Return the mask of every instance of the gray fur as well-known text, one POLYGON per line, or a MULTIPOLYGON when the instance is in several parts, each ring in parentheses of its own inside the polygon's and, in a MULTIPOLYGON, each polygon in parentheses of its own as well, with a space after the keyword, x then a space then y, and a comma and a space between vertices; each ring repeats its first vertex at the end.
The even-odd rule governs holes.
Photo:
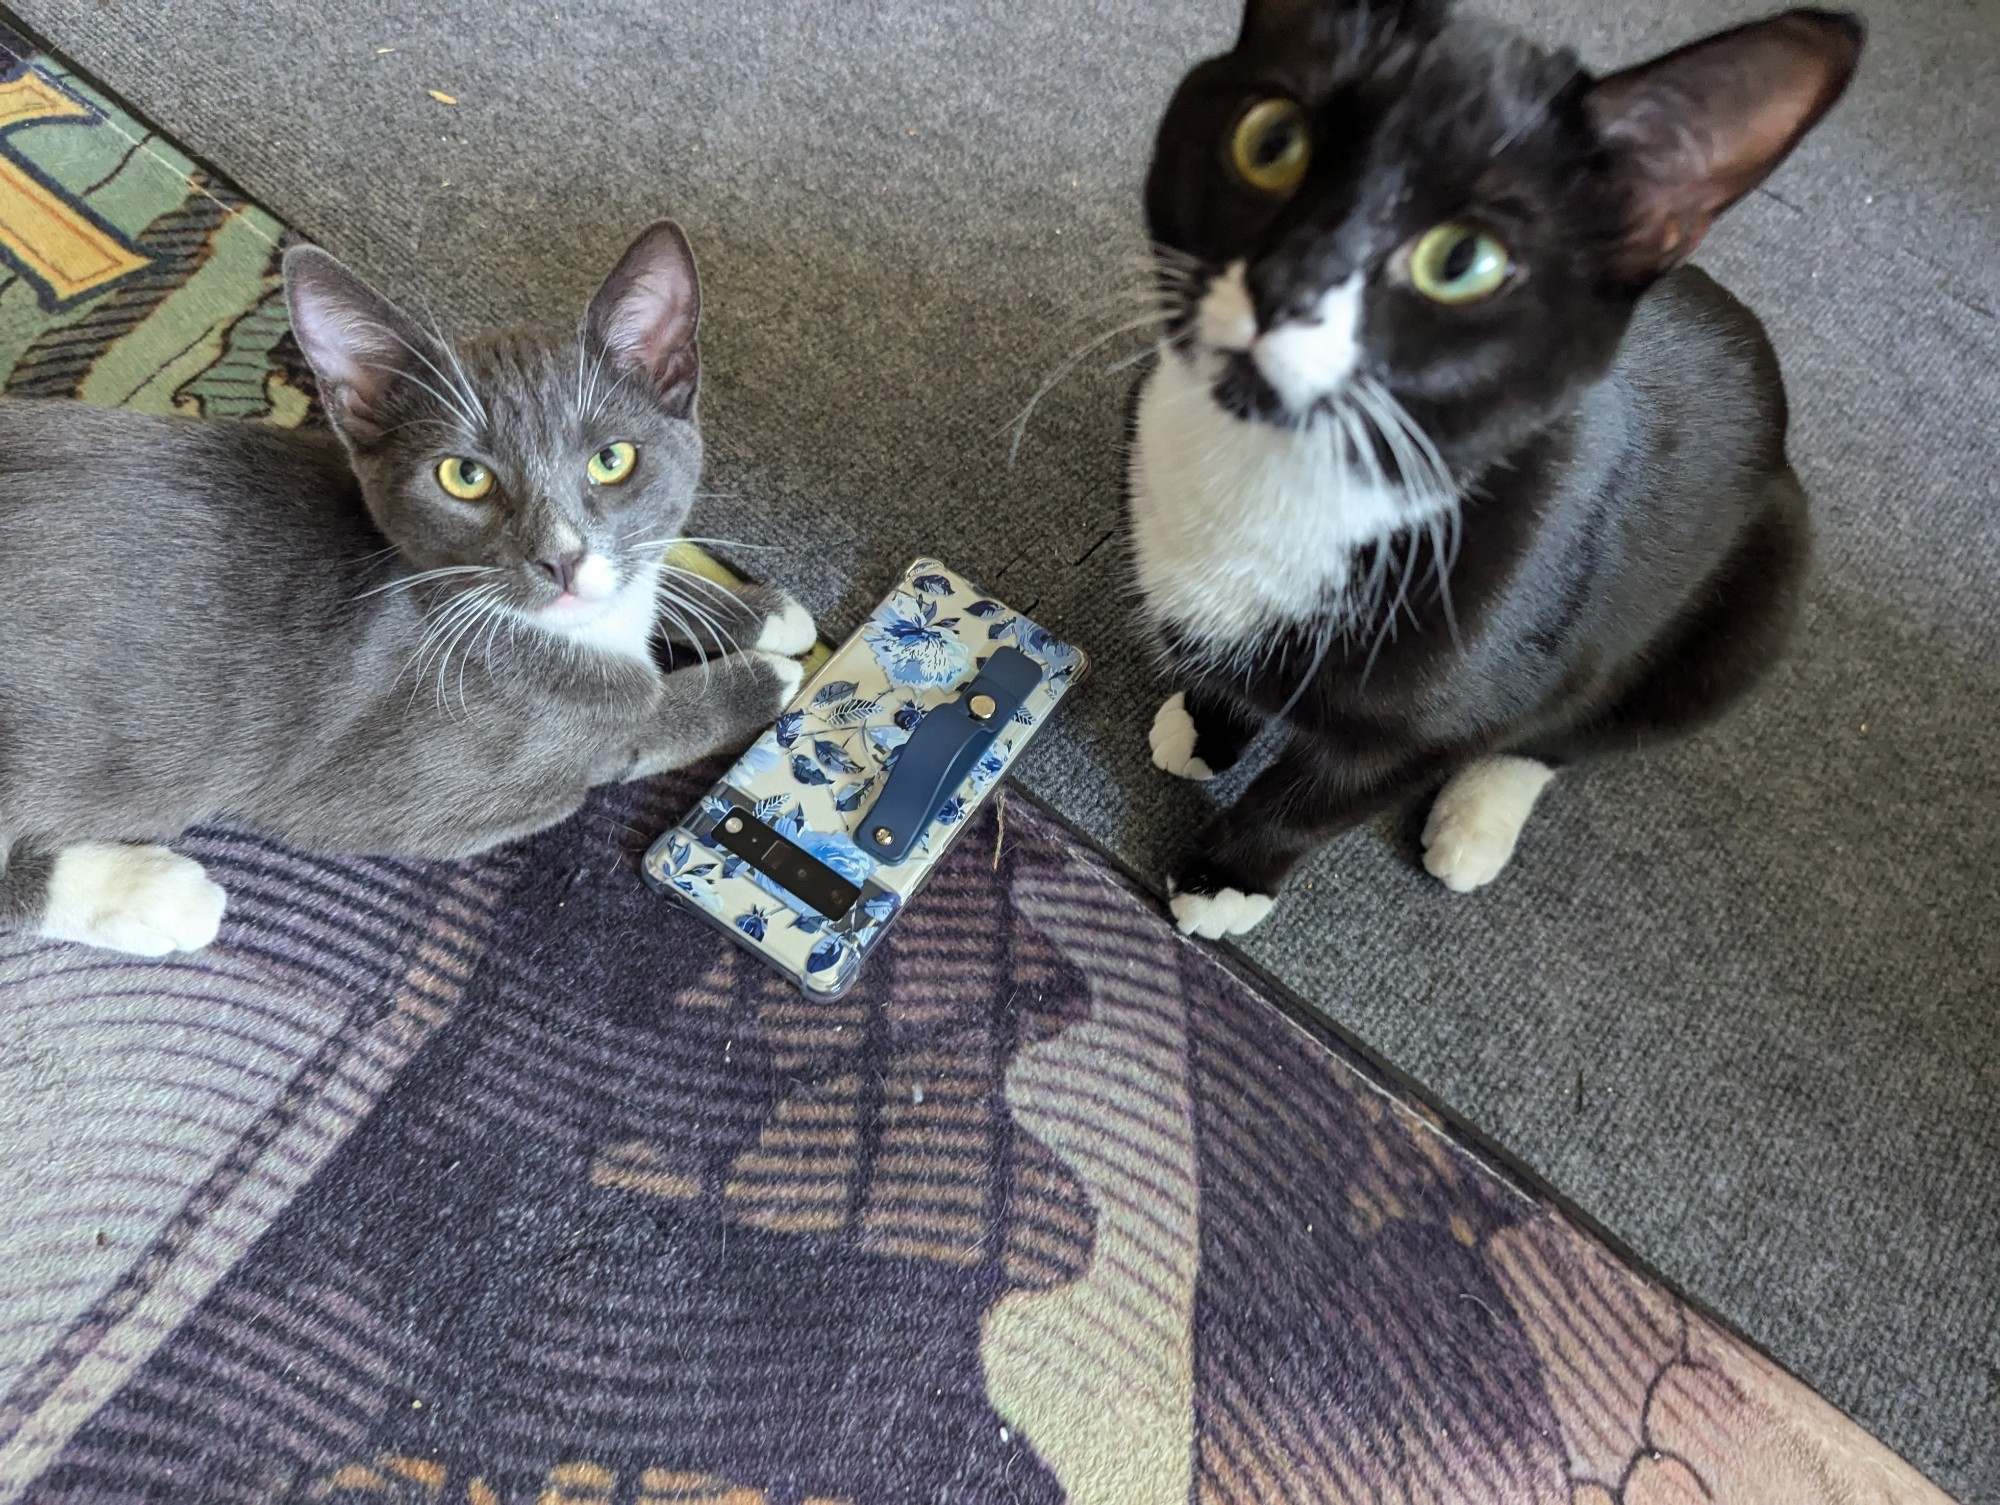
POLYGON ((584 645, 536 620, 563 591, 540 561, 583 547, 609 557, 634 600, 688 515, 703 455, 694 411, 696 294, 692 261, 677 230, 661 224, 638 239, 572 336, 497 336, 451 351, 319 251, 294 250, 285 267, 297 332, 316 369, 335 433, 155 417, 68 402, 0 399, 0 930, 39 925, 54 855, 80 842, 165 842, 198 821, 232 821, 305 850, 461 858, 564 819, 593 785, 676 767, 739 743, 772 719, 798 678, 795 665, 768 653, 729 650, 696 665, 684 645, 748 649, 786 598, 661 575, 664 671, 640 642, 642 657, 584 645), (476 504, 452 500, 435 477, 441 455, 476 455, 496 474, 494 494, 476 504), (623 486, 590 486, 585 461, 614 438, 638 445, 639 461, 623 486))

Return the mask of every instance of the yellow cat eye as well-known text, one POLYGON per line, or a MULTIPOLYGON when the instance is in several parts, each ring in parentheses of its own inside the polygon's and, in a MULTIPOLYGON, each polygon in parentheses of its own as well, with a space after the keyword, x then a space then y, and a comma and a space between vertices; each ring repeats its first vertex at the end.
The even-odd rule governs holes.
POLYGON ((466 501, 475 501, 485 497, 493 490, 494 478, 489 468, 475 460, 451 455, 440 461, 435 472, 439 485, 452 497, 466 501))
POLYGON ((1283 194, 1293 190, 1304 177, 1310 157, 1309 129, 1303 109, 1290 99, 1270 98, 1253 105, 1237 122, 1230 142, 1233 167, 1248 184, 1266 193, 1283 194))
POLYGON ((1434 301, 1449 305, 1465 304, 1489 296, 1504 284, 1512 268, 1508 248, 1489 233, 1466 223, 1448 222, 1434 227, 1417 239, 1408 257, 1408 279, 1417 292, 1434 301))
POLYGON ((638 452, 636 446, 626 441, 617 441, 604 446, 590 457, 586 468, 589 481, 595 485, 615 485, 623 482, 630 476, 635 466, 638 452))

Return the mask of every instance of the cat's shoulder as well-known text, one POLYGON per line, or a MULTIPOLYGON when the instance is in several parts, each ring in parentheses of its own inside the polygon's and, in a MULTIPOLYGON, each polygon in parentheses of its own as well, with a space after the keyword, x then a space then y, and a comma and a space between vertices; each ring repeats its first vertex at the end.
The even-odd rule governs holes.
POLYGON ((37 473, 74 475, 87 469, 114 487, 122 477, 172 489, 177 482, 228 480, 261 488, 266 482, 283 488, 345 489, 351 469, 337 438, 325 428, 291 428, 265 422, 150 413, 69 399, 0 395, 0 470, 22 483, 37 473))
POLYGON ((1760 320, 1746 304, 1701 267, 1685 264, 1659 280, 1638 302, 1620 352, 1621 361, 1674 359, 1699 362, 1727 361, 1737 364, 1764 359, 1770 350, 1770 340, 1760 320))
POLYGON ((1695 427, 1712 435, 1737 434, 1744 443, 1760 445, 1785 429, 1787 408, 1778 356, 1761 321, 1747 305, 1703 269, 1691 265, 1678 268, 1656 283, 1638 303, 1614 364, 1620 385, 1638 399, 1638 416, 1651 426, 1695 427))

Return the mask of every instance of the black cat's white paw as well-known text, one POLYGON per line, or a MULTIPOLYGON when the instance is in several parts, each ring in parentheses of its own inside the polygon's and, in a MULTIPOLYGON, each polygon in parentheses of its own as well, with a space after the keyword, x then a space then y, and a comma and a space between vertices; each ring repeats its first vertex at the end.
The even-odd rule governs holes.
POLYGON ((817 630, 813 619, 802 605, 788 597, 780 597, 782 604, 765 619, 753 647, 760 651, 792 656, 802 655, 810 651, 817 642, 817 630))
POLYGON ((201 949, 215 940, 226 906, 226 892, 197 863, 162 846, 89 843, 67 847, 57 855, 49 878, 39 934, 50 939, 70 941, 138 956, 153 957, 201 949))
POLYGON ((1216 893, 1179 892, 1170 897, 1169 906, 1179 929, 1185 934, 1206 939, 1218 939, 1247 932, 1260 923, 1269 913, 1275 902, 1275 896, 1226 888, 1216 893))
POLYGON ((1197 755, 1198 729, 1186 706, 1185 693, 1177 691, 1158 707, 1149 732, 1149 743, 1154 766, 1172 775, 1195 781, 1206 781, 1214 777, 1214 771, 1206 761, 1197 755))
POLYGON ((1493 882, 1511 859, 1520 833, 1541 792, 1554 776, 1554 770, 1537 760, 1512 755, 1481 759, 1452 777, 1436 797, 1422 833, 1425 869, 1453 892, 1467 893, 1493 882))

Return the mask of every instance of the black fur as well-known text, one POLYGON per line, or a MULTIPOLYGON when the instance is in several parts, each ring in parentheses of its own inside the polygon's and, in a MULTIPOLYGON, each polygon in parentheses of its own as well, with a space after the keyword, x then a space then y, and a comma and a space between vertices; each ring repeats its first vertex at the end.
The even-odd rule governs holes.
MULTIPOLYGON (((1462 501, 1455 559, 1438 557, 1446 537, 1419 529, 1386 542, 1390 576, 1425 582, 1360 631, 1332 634, 1324 617, 1270 622, 1253 655, 1218 649, 1156 611, 1155 620, 1197 726, 1196 756, 1220 771, 1271 717, 1283 714, 1289 739, 1274 765, 1203 831, 1171 875, 1176 893, 1270 893, 1318 843, 1382 808, 1422 793, 1484 754, 1515 751, 1553 764, 1651 744, 1709 721, 1761 677, 1786 640, 1808 555, 1806 500, 1785 460, 1786 405, 1776 358, 1755 317, 1702 272, 1679 266, 1716 213, 1754 186, 1836 99, 1860 54, 1860 24, 1825 12, 1791 12, 1605 80, 1490 27, 1447 21, 1442 5, 1253 0, 1236 50, 1190 72, 1165 114, 1147 186, 1148 227, 1161 253, 1170 360, 1186 358, 1200 300, 1225 266, 1240 259, 1262 331, 1358 272, 1365 278, 1360 363, 1436 445, 1462 501), (1459 307, 1431 302, 1397 281, 1397 253, 1432 224, 1469 219, 1499 235, 1516 266, 1503 292, 1459 307), (1276 93, 1298 101, 1312 122, 1312 167, 1289 196, 1256 191, 1231 171, 1226 140, 1249 102, 1276 93)), ((1218 404, 1248 421, 1297 424, 1247 358, 1236 356, 1210 388, 1218 404)))

